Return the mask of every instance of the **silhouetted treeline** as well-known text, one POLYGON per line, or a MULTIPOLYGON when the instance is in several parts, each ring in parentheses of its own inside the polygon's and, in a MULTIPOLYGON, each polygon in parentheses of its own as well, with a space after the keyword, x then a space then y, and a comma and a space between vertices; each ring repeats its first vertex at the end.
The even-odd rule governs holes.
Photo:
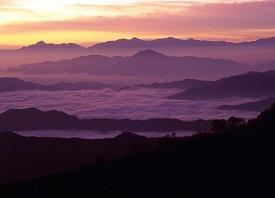
POLYGON ((69 198, 74 197, 117 197, 121 198, 126 197, 143 197, 147 198, 158 197, 190 197, 203 198, 207 197, 212 198, 248 198, 252 197, 271 198, 275 197, 275 191, 274 187, 275 179, 275 147, 274 140, 275 136, 274 132, 275 128, 275 104, 270 109, 265 111, 255 119, 245 122, 242 119, 232 118, 226 122, 226 127, 218 132, 198 135, 188 138, 165 141, 157 149, 141 154, 95 165, 84 167, 74 171, 21 183, 3 186, 0 195, 5 198, 36 197, 65 197, 69 198))
POLYGON ((125 156, 141 153, 158 147, 158 139, 147 138, 130 133, 123 133, 115 138, 93 140, 73 138, 68 139, 54 138, 24 137, 10 132, 4 132, 0 134, 0 184, 32 179, 41 176, 46 176, 51 174, 73 170, 79 167, 85 166, 96 163, 100 163, 125 156))

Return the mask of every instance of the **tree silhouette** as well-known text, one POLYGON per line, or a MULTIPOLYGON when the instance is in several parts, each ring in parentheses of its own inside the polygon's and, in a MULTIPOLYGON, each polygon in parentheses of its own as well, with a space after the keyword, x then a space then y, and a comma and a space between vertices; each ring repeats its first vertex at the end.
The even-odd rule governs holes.
POLYGON ((220 120, 216 119, 218 120, 213 120, 212 122, 212 126, 211 131, 216 132, 225 132, 227 129, 227 121, 224 119, 220 120))

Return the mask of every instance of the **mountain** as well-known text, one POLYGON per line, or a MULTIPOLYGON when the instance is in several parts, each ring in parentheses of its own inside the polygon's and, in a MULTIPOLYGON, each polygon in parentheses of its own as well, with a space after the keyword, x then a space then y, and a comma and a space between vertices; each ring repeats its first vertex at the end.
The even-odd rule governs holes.
POLYGON ((202 58, 192 57, 177 57, 169 56, 150 50, 145 50, 139 52, 132 56, 126 57, 117 57, 119 56, 112 57, 98 56, 94 55, 81 57, 70 60, 66 60, 54 62, 45 62, 34 64, 23 65, 6 70, 9 72, 19 72, 31 74, 62 73, 86 73, 96 75, 113 75, 128 76, 151 77, 171 76, 181 77, 184 75, 188 75, 201 73, 206 74, 216 73, 221 75, 239 73, 247 70, 246 66, 233 61, 221 59, 202 58))
POLYGON ((135 37, 131 39, 121 39, 114 41, 110 41, 102 43, 100 43, 90 47, 91 48, 146 48, 167 47, 223 47, 225 46, 230 47, 247 46, 268 45, 274 45, 275 43, 275 37, 266 38, 260 39, 253 41, 236 43, 224 41, 209 41, 205 40, 187 39, 186 40, 174 38, 174 37, 163 38, 151 40, 143 40, 135 37))
MULTIPOLYGON (((131 56, 141 50, 151 49, 171 56, 186 57, 184 56, 207 57, 215 59, 228 59, 240 62, 255 64, 260 62, 264 62, 268 60, 273 60, 275 51, 274 42, 274 38, 265 38, 247 42, 235 43, 224 41, 212 41, 189 39, 184 40, 171 37, 163 38, 151 40, 144 40, 136 38, 128 39, 121 39, 97 44, 87 48, 73 43, 64 43, 60 44, 46 43, 44 41, 40 41, 32 45, 26 46, 19 49, 9 50, 0 50, 0 66, 6 68, 13 67, 18 65, 36 63, 47 61, 56 61, 75 58, 81 56, 93 55, 114 56, 131 56)), ((256 68, 260 71, 265 71, 260 68, 256 68)))
POLYGON ((106 131, 119 130, 144 131, 168 131, 173 130, 177 131, 182 130, 204 130, 209 126, 209 122, 201 120, 194 121, 190 122, 186 122, 174 119, 161 119, 139 120, 129 120, 127 119, 123 120, 101 119, 80 120, 73 116, 68 115, 62 112, 52 111, 47 112, 43 112, 37 109, 31 108, 32 109, 10 110, 1 114, 0 115, 0 123, 2 123, 2 130, 8 131, 19 130, 32 130, 55 129, 81 129, 106 131), (17 123, 16 126, 12 126, 12 123, 17 123))
POLYGON ((158 119, 138 120, 120 119, 122 120, 114 119, 78 119, 77 117, 69 115, 63 112, 55 111, 46 111, 44 112, 38 109, 34 108, 27 109, 12 109, 7 111, 0 114, 0 125, 2 131, 17 131, 40 130, 73 130, 77 129, 82 130, 110 131, 121 131, 144 132, 159 132, 182 131, 194 131, 207 130, 210 125, 210 121, 199 120, 193 121, 183 121, 175 119, 158 119))
POLYGON ((274 188, 275 178, 274 168, 275 164, 274 152, 275 154, 274 135, 275 104, 271 108, 263 112, 255 119, 250 121, 246 124, 239 126, 232 127, 223 131, 206 134, 202 134, 187 138, 174 138, 161 141, 156 149, 131 156, 109 161, 94 165, 88 165, 69 172, 61 173, 46 177, 38 178, 34 180, 5 185, 0 188, 0 194, 2 198, 39 197, 43 198, 50 197, 54 198, 63 197, 71 198, 80 196, 83 198, 93 197, 97 198, 106 197, 134 198, 143 197, 183 197, 212 198, 257 197, 272 198, 275 194, 274 188))
POLYGON ((26 46, 19 49, 0 51, 0 64, 1 68, 8 68, 13 67, 18 65, 34 63, 42 62, 47 61, 56 61, 60 60, 69 59, 81 56, 90 55, 91 51, 86 48, 76 44, 72 43, 64 43, 60 44, 46 43, 44 41, 40 41, 32 45, 26 46))
POLYGON ((272 74, 272 72, 263 72, 265 73, 257 72, 251 72, 240 75, 233 76, 215 81, 208 85, 202 87, 190 89, 170 97, 168 98, 175 99, 203 99, 216 98, 237 97, 262 97, 263 95, 267 97, 275 94, 275 75, 272 74))
MULTIPOLYGON (((204 40, 188 39, 184 40, 171 37, 163 38, 151 40, 144 40, 136 38, 128 39, 121 39, 114 41, 109 41, 104 43, 100 43, 89 48, 93 53, 104 55, 108 54, 117 55, 128 56, 133 54, 140 50, 151 49, 166 54, 170 56, 176 56, 181 57, 185 56, 206 57, 217 59, 228 59, 244 63, 248 63, 253 65, 257 63, 265 61, 274 59, 275 48, 274 41, 274 37, 269 38, 265 38, 252 41, 236 43, 224 41, 210 41, 204 40)), ((253 69, 258 71, 262 71, 274 69, 275 68, 265 68, 264 70, 260 68, 254 67, 253 69)))
POLYGON ((116 86, 104 84, 103 83, 91 82, 87 82, 67 83, 65 82, 48 85, 44 85, 36 83, 34 83, 22 80, 15 78, 0 78, 0 92, 18 91, 29 90, 34 90, 51 91, 55 91, 76 90, 94 90, 108 88, 116 87, 116 86))
POLYGON ((46 86, 30 82, 21 80, 16 78, 0 78, 0 92, 14 91, 25 90, 45 90, 46 88, 46 86))
POLYGON ((274 45, 275 43, 275 37, 270 37, 268 38, 264 38, 258 39, 254 41, 246 42, 239 43, 239 45, 250 45, 252 46, 255 45, 253 46, 258 45, 274 45))
POLYGON ((130 133, 123 133, 114 138, 106 139, 91 140, 72 138, 68 139, 52 138, 25 137, 9 132, 2 132, 0 135, 0 161, 0 184, 32 179, 41 176, 47 176, 51 174, 73 170, 79 167, 92 164, 100 163, 104 161, 115 159, 135 154, 153 149, 157 146, 159 139, 151 139, 130 133))
POLYGON ((56 73, 84 73, 99 72, 105 68, 103 67, 107 67, 124 59, 121 57, 111 57, 113 58, 102 56, 95 55, 92 55, 88 56, 79 57, 69 60, 64 60, 53 62, 55 61, 49 61, 38 63, 18 66, 18 67, 8 69, 7 71, 10 72, 16 72, 32 74, 56 73))
POLYGON ((274 97, 266 99, 262 100, 261 100, 254 102, 245 103, 236 105, 223 105, 218 108, 218 109, 223 110, 234 110, 247 111, 251 111, 260 112, 268 108, 275 102, 275 98, 274 97))
POLYGON ((20 51, 29 50, 84 50, 85 48, 79 45, 72 43, 64 43, 60 44, 46 43, 44 41, 40 41, 35 44, 28 46, 23 47, 18 50, 22 50, 20 51))
POLYGON ((110 41, 102 43, 97 44, 89 48, 145 48, 166 47, 186 47, 190 46, 194 47, 198 46, 202 46, 206 47, 211 46, 217 46, 232 45, 234 44, 230 42, 220 41, 206 41, 191 39, 184 40, 171 37, 152 40, 144 40, 140 39, 133 37, 135 38, 129 39, 121 39, 114 41, 110 41))
POLYGON ((268 70, 272 69, 274 72, 275 66, 275 60, 271 59, 273 60, 270 60, 258 63, 253 67, 258 68, 263 68, 264 70, 268 70))
POLYGON ((137 85, 137 87, 147 88, 160 89, 188 89, 192 88, 205 86, 208 85, 214 81, 207 81, 191 79, 186 79, 184 80, 169 82, 158 83, 146 84, 137 85))

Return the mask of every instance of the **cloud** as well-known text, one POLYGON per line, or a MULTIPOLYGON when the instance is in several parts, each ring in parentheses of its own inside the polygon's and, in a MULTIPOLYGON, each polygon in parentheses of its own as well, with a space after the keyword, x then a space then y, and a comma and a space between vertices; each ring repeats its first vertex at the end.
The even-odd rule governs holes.
MULTIPOLYGON (((1 32, 16 32, 23 31, 21 32, 41 30, 70 30, 74 29, 85 30, 110 31, 115 31, 122 32, 126 31, 145 32, 159 31, 166 32, 183 32, 191 28, 198 29, 207 29, 205 30, 214 29, 244 29, 255 28, 259 29, 264 28, 275 28, 275 2, 269 1, 264 2, 237 3, 229 4, 218 4, 196 5, 190 7, 186 10, 183 10, 182 13, 170 14, 165 13, 157 14, 150 14, 142 16, 126 16, 104 17, 81 17, 70 20, 60 21, 55 21, 32 23, 12 24, 6 25, 1 27, 1 32)), ((110 9, 116 9, 116 7, 109 6, 110 9)))
POLYGON ((130 33, 135 35, 149 38, 153 35, 185 37, 224 39, 238 40, 253 39, 257 37, 273 36, 275 33, 275 1, 257 1, 233 3, 226 1, 222 1, 222 3, 204 3, 192 1, 154 1, 146 2, 142 1, 134 4, 127 4, 127 6, 113 5, 107 4, 103 5, 87 4, 71 4, 70 6, 83 11, 83 13, 88 12, 92 9, 105 9, 106 12, 116 12, 116 14, 99 16, 87 16, 84 14, 81 16, 75 16, 68 19, 58 20, 38 21, 35 22, 25 21, 0 25, 0 35, 33 33, 44 32, 55 34, 58 32, 74 31, 75 32, 79 31, 92 32, 104 32, 110 34, 116 34, 126 35, 130 33), (133 10, 147 10, 144 14, 133 10), (130 13, 139 13, 132 15, 130 13))

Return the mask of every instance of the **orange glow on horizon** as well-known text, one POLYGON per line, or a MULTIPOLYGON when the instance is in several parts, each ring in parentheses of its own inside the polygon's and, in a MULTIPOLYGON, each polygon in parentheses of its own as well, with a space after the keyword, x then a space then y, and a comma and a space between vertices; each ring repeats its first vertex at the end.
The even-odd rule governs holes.
POLYGON ((50 0, 46 1, 38 0, 0 0, 0 46, 19 46, 32 44, 40 40, 53 43, 73 42, 81 44, 94 43, 123 38, 128 38, 137 37, 143 39, 151 39, 171 36, 179 38, 193 38, 197 39, 238 41, 251 40, 263 37, 270 37, 275 35, 275 2, 270 0, 265 1, 251 0, 193 0, 189 1, 181 0, 177 1, 169 0, 164 1, 154 0, 76 0, 50 0))

